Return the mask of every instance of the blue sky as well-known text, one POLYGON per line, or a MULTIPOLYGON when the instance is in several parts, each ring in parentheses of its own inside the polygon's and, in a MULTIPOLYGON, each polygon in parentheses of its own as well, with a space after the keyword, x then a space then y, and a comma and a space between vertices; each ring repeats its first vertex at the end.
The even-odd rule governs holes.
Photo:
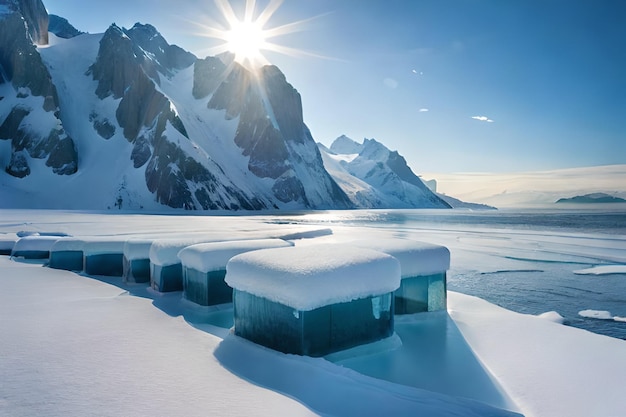
MULTIPOLYGON (((316 140, 329 145, 335 137, 345 134, 354 139, 374 138, 404 155, 415 172, 513 172, 626 163, 626 0, 456 0, 452 1, 430 0, 286 0, 272 17, 267 27, 308 19, 297 31, 272 40, 325 58, 309 55, 294 57, 267 52, 265 57, 278 66, 302 95, 305 120, 316 140)), ((103 32, 113 22, 128 28, 138 21, 155 25, 166 39, 204 58, 219 41, 196 35, 200 28, 189 21, 209 24, 222 21, 213 1, 115 0, 85 4, 84 0, 43 0, 49 12, 68 18, 79 29, 93 33, 103 32)), ((231 2, 237 11, 243 3, 239 0, 231 2)), ((268 3, 258 0, 259 9, 268 3)))

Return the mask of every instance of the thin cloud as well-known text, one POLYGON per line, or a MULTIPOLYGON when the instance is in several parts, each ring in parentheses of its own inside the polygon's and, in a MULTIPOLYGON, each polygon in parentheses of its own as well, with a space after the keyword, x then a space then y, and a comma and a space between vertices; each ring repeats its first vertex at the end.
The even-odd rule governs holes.
POLYGON ((477 121, 482 121, 490 123, 491 123, 495 122, 491 119, 485 116, 472 116, 472 119, 479 120, 477 121))
POLYGON ((383 81, 383 82, 388 88, 395 89, 397 88, 399 84, 395 79, 391 78, 385 78, 383 81))
POLYGON ((429 112, 429 109, 427 108, 421 108, 420 107, 419 112, 429 112))

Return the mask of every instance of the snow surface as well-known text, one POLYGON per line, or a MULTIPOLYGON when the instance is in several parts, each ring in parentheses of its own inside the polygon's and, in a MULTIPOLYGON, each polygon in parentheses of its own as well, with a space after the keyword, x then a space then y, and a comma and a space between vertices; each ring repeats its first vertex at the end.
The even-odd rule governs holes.
POLYGON ((292 243, 279 239, 257 239, 255 240, 248 240, 206 243, 193 245, 187 247, 183 249, 178 253, 178 257, 183 265, 205 273, 211 271, 224 270, 229 260, 233 257, 242 253, 262 249, 294 246, 292 243))
POLYGON ((16 234, 0 234, 0 250, 12 250, 16 242, 19 238, 16 234))
POLYGON ((447 271, 450 266, 450 252, 446 247, 408 239, 375 239, 377 240, 356 241, 349 243, 352 245, 371 249, 386 253, 396 258, 400 262, 402 278, 414 277, 421 275, 430 275, 447 271))
MULTIPOLYGON (((448 291, 448 312, 417 314, 396 320, 396 332, 402 344, 381 352, 335 360, 284 355, 255 345, 228 333, 232 322, 232 307, 198 308, 182 300, 180 292, 157 296, 142 284, 125 285, 120 278, 98 276, 98 280, 67 271, 41 268, 39 264, 0 257, 0 414, 10 416, 122 415, 143 416, 168 415, 393 415, 460 416, 505 416, 510 414, 485 406, 505 407, 531 417, 553 417, 622 416, 626 401, 623 391, 626 368, 626 342, 555 323, 535 316, 514 313, 477 298, 448 291)), ((319 230, 313 224, 331 225, 334 233, 295 242, 296 247, 308 248, 321 242, 341 243, 403 236, 447 246, 451 253, 451 276, 477 271, 520 270, 529 262, 559 262, 572 270, 579 264, 626 263, 625 241, 614 236, 526 231, 436 224, 410 229, 405 226, 382 229, 369 226, 345 226, 357 218, 380 219, 380 211, 356 211, 320 212, 292 217, 271 215, 241 217, 108 215, 84 212, 1 210, 0 233, 57 231, 80 236, 119 236, 198 232, 247 233, 265 237, 319 230)))
POLYGON ((626 265, 603 265, 601 266, 597 266, 590 268, 583 269, 572 271, 576 274, 583 275, 599 275, 622 274, 626 274, 626 265))
POLYGON ((309 311, 323 306, 350 301, 395 291, 400 286, 400 266, 398 261, 391 256, 377 251, 343 245, 313 245, 305 247, 295 247, 259 250, 235 256, 227 264, 225 282, 233 288, 303 311, 309 311))
POLYGON ((536 317, 511 312, 476 298, 449 292, 449 313, 482 362, 488 365, 489 370, 497 375, 504 388, 527 416, 620 416, 626 408, 626 399, 623 395, 623 376, 626 369, 626 347, 624 341, 612 338, 590 334, 582 330, 549 322, 536 317), (588 384, 596 380, 601 384, 588 384))
POLYGON ((550 311, 538 315, 538 317, 546 320, 554 322, 554 323, 563 324, 565 320, 563 316, 561 316, 558 312, 554 311, 550 311))
POLYGON ((28 264, 12 263, 1 257, 0 264, 3 290, 0 295, 0 316, 11 320, 0 320, 0 410, 2 416, 130 416, 283 415, 306 416, 315 414, 294 400, 239 378, 220 365, 212 353, 220 346, 221 338, 187 325, 181 317, 173 317, 154 307, 149 299, 131 296, 117 287, 71 273, 28 264))

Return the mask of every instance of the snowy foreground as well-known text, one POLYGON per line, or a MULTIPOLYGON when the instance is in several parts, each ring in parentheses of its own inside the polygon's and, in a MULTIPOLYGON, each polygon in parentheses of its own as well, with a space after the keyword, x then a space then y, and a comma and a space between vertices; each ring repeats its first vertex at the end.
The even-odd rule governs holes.
MULTIPOLYGON (((622 416, 626 407, 624 379, 626 372, 626 342, 556 323, 554 313, 540 317, 514 313, 477 298, 449 291, 448 312, 423 313, 396 318, 396 335, 375 344, 316 359, 278 353, 231 335, 232 307, 228 305, 209 308, 195 306, 181 299, 180 293, 157 294, 143 284, 123 285, 120 278, 91 277, 42 267, 42 262, 0 258, 0 416, 79 416, 336 415, 510 416, 515 412, 528 416, 622 416)), ((258 238, 291 235, 296 246, 404 236, 407 231, 339 226, 323 227, 283 222, 276 216, 250 217, 211 217, 112 215, 42 211, 18 211, 0 210, 0 240, 6 240, 19 231, 55 232, 83 236, 182 236, 201 232, 258 238)), ((452 255, 452 274, 460 265, 487 270, 511 266, 494 264, 494 254, 475 251, 476 231, 432 230, 408 237, 448 246, 452 255)), ((600 244, 587 250, 595 255, 602 252, 619 264, 626 263, 623 249, 600 244)), ((581 237, 543 236, 544 243, 557 240, 561 246, 581 237)), ((519 242, 498 243, 498 250, 512 252, 519 242)), ((610 271, 621 273, 623 266, 615 265, 610 271)))

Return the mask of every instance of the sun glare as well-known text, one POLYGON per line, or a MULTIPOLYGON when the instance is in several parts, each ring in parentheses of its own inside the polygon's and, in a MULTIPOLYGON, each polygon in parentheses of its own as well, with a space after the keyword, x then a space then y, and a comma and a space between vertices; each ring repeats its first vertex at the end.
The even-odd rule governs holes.
POLYGON ((222 44, 207 49, 209 52, 216 55, 225 52, 234 53, 235 61, 252 70, 270 63, 268 59, 264 56, 264 52, 270 51, 292 56, 310 56, 318 58, 325 58, 325 57, 281 45, 270 41, 270 39, 302 30, 306 23, 316 17, 290 23, 275 27, 267 28, 268 22, 281 5, 284 0, 270 0, 265 8, 257 11, 256 0, 246 0, 243 16, 236 14, 228 0, 213 0, 223 19, 222 24, 215 22, 209 25, 196 22, 190 22, 201 27, 202 31, 198 35, 221 40, 222 44))
POLYGON ((230 52, 235 53, 235 60, 241 63, 246 61, 252 63, 262 60, 261 52, 265 47, 265 32, 259 23, 255 21, 232 22, 232 28, 225 33, 225 38, 226 46, 230 52))

